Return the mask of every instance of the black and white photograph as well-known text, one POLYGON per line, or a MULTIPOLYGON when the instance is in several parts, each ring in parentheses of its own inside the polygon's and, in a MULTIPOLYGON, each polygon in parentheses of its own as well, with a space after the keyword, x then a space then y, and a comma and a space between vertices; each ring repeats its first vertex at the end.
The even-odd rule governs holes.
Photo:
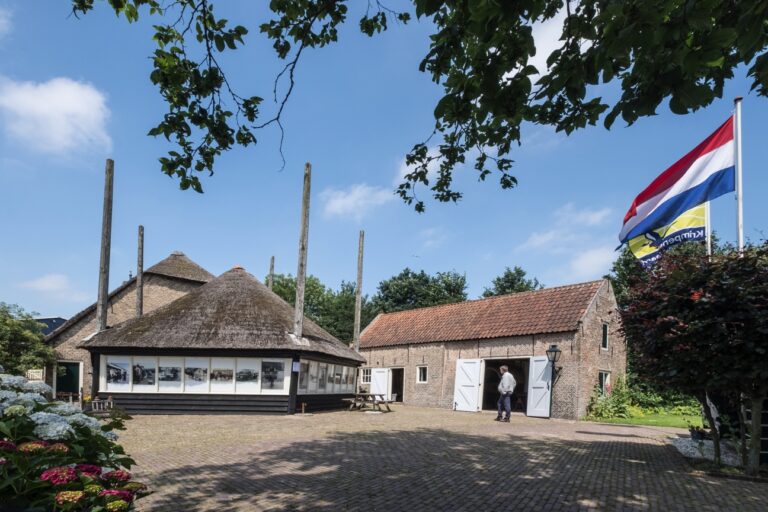
POLYGON ((156 376, 156 370, 154 366, 148 366, 137 363, 135 363, 132 370, 133 376, 133 381, 134 385, 154 385, 156 376))
POLYGON ((259 371, 255 369, 248 368, 244 368, 237 371, 236 375, 236 379, 238 383, 258 382, 259 378, 259 371))
POLYGON ((328 373, 328 366, 322 363, 319 367, 318 386, 318 390, 324 391, 326 388, 326 380, 328 373))
POLYGON ((262 364, 263 380, 262 387, 265 389, 283 389, 284 385, 284 362, 276 362, 264 361, 262 364))
POLYGON ((233 382, 234 371, 230 368, 212 368, 211 371, 211 381, 218 383, 229 383, 233 382))
POLYGON ((186 367, 184 371, 185 377, 186 382, 201 383, 205 382, 207 378, 208 369, 201 367, 186 367))
POLYGON ((126 362, 107 362, 107 384, 128 384, 128 372, 129 364, 126 362))
POLYGON ((181 382, 181 367, 175 366, 160 366, 158 373, 158 380, 161 382, 181 382))

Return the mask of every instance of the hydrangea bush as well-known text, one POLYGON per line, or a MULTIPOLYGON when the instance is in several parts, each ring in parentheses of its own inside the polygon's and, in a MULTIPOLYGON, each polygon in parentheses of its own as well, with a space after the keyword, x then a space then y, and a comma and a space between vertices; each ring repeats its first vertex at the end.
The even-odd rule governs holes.
POLYGON ((0 366, 0 500, 4 510, 35 511, 39 512, 81 510, 96 512, 118 512, 132 510, 135 500, 148 494, 145 484, 133 481, 128 469, 135 463, 116 442, 117 436, 114 430, 122 429, 124 417, 117 413, 104 422, 85 414, 79 409, 63 402, 51 402, 45 397, 51 394, 50 386, 37 382, 29 382, 23 377, 4 374, 0 366))

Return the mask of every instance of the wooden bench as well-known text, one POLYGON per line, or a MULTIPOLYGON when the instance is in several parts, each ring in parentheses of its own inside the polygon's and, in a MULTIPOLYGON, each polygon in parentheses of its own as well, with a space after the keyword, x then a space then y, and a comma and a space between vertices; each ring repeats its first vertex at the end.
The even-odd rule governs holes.
POLYGON ((96 398, 90 402, 90 408, 89 412, 94 416, 108 416, 110 412, 114 407, 114 403, 111 397, 109 397, 105 400, 96 398))

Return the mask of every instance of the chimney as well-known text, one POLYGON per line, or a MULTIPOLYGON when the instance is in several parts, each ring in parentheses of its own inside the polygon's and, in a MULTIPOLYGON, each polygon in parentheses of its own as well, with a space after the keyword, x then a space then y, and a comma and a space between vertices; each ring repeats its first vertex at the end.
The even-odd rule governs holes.
POLYGON ((301 339, 303 333, 304 307, 304 289, 305 285, 309 219, 310 196, 311 174, 311 164, 306 162, 304 172, 301 222, 299 248, 298 268, 296 278, 296 288, 295 311, 294 333, 297 338, 301 339))
POLYGON ((267 282, 268 287, 271 291, 273 289, 274 273, 274 267, 275 257, 271 255, 270 261, 269 272, 267 282))
POLYGON ((354 350, 359 352, 359 342, 361 322, 361 317, 362 295, 361 296, 363 270, 364 232, 362 229, 359 234, 358 258, 357 267, 357 280, 355 292, 354 328, 353 333, 354 350))
POLYGON ((111 158, 106 160, 102 228, 98 291, 97 312, 98 331, 104 331, 107 327, 107 315, 108 299, 111 234, 113 193, 114 162, 111 158))
POLYGON ((136 287, 136 317, 141 317, 143 314, 143 270, 144 236, 144 227, 141 225, 138 226, 138 239, 137 262, 136 287))

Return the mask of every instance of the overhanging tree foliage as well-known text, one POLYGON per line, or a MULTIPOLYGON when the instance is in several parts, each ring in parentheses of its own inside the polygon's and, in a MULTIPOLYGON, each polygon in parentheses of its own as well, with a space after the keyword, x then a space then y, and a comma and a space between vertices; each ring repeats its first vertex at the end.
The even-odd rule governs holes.
MULTIPOLYGON (((768 392, 768 366, 764 363, 768 349, 768 243, 758 246, 747 247, 742 254, 732 250, 714 254, 710 260, 706 255, 687 252, 668 253, 644 278, 630 279, 629 304, 621 313, 624 329, 634 345, 634 364, 645 378, 696 396, 705 405, 707 391, 748 397, 753 416, 747 470, 755 475, 759 467, 760 437, 760 420, 763 402, 768 392)), ((719 433, 710 414, 708 418, 714 435, 719 433)))
MULTIPOLYGON (((768 30, 768 0, 739 1, 725 0, 520 0, 410 0, 409 10, 393 11, 381 0, 366 3, 347 0, 271 0, 268 17, 258 28, 272 43, 278 57, 286 61, 271 92, 276 104, 275 112, 264 117, 261 113, 264 95, 242 95, 232 88, 218 60, 220 53, 237 50, 249 30, 214 16, 215 0, 106 0, 117 14, 134 23, 142 10, 156 18, 154 68, 150 76, 168 106, 168 112, 150 134, 171 140, 177 147, 160 159, 162 172, 179 178, 181 188, 203 191, 198 173, 214 171, 215 158, 236 144, 247 146, 256 143, 255 131, 270 125, 281 127, 282 112, 295 85, 295 72, 303 51, 336 43, 339 26, 348 21, 350 5, 360 9, 359 28, 369 37, 388 29, 392 22, 407 23, 413 16, 433 23, 429 49, 418 68, 443 87, 443 96, 434 108, 434 133, 412 147, 405 160, 413 167, 396 192, 419 212, 424 210, 424 202, 416 198, 416 185, 427 186, 438 201, 456 201, 463 195, 453 187, 454 172, 470 158, 481 181, 494 172, 502 188, 512 188, 518 183, 511 174, 513 145, 520 143, 523 122, 547 125, 568 133, 602 121, 609 128, 619 116, 629 125, 641 117, 653 115, 665 100, 672 111, 681 115, 702 108, 723 94, 724 85, 738 66, 745 65, 754 90, 761 96, 768 94, 768 30), (537 51, 533 25, 562 17, 562 29, 557 49, 548 56, 546 70, 530 64, 537 51), (597 85, 615 83, 622 89, 619 99, 609 101, 598 95, 597 85), (438 166, 436 178, 429 177, 428 168, 438 166)), ((85 14, 94 7, 95 0, 71 0, 75 15, 85 14)))
POLYGON ((467 299, 466 286, 466 276, 453 271, 447 272, 439 272, 432 276, 423 271, 417 272, 407 268, 399 274, 383 281, 379 284, 377 292, 372 299, 372 305, 377 311, 388 313, 430 306, 459 302, 467 299))
POLYGON ((38 369, 54 362, 55 358, 53 349, 43 342, 42 325, 36 321, 31 315, 18 306, 0 302, 0 366, 9 374, 22 375, 29 369, 38 369))

